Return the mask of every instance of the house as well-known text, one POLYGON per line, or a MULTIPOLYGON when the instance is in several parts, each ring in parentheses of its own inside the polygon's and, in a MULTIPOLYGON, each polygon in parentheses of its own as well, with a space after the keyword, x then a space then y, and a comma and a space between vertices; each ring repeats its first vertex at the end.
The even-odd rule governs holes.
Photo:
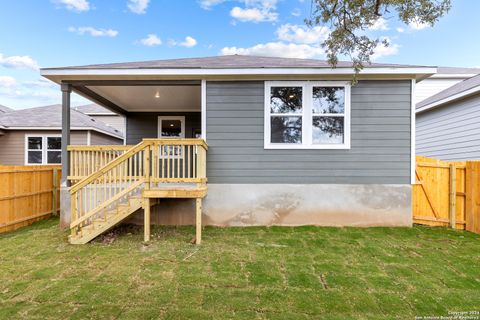
POLYGON ((418 155, 437 158, 445 161, 476 160, 480 160, 480 75, 477 75, 454 85, 424 100, 416 105, 416 151, 418 155))
MULTIPOLYGON (((16 110, 7 110, 8 112, 0 113, 0 165, 23 165, 58 164, 61 160, 61 105, 52 105, 48 106, 16 110)), ((77 145, 111 145, 122 144, 123 138, 120 132, 78 111, 72 110, 71 115, 71 128, 70 143, 77 145)))
POLYGON ((63 190, 61 223, 72 228, 71 243, 84 243, 126 218, 145 224, 145 240, 149 239, 150 223, 190 224, 196 221, 197 244, 200 240, 202 220, 209 225, 232 226, 270 225, 389 226, 411 226, 411 184, 414 179, 415 158, 414 145, 414 89, 417 82, 435 73, 435 67, 389 64, 373 64, 366 66, 358 76, 358 84, 351 86, 354 71, 350 62, 340 62, 333 70, 325 60, 229 55, 212 57, 177 59, 41 69, 43 76, 61 85, 63 96, 63 134, 69 135, 70 93, 76 92, 109 109, 126 117, 126 142, 131 148, 120 155, 110 155, 117 150, 98 149, 103 155, 83 154, 89 159, 109 159, 101 171, 83 166, 77 153, 68 154, 68 144, 62 144, 64 177, 73 176, 77 177, 69 191, 63 190))
POLYGON ((88 104, 86 105, 82 105, 74 107, 75 110, 83 113, 91 117, 96 120, 100 121, 112 127, 118 131, 123 135, 126 130, 125 129, 126 124, 125 117, 109 110, 109 109, 103 107, 97 104, 88 104))
POLYGON ((474 76, 480 73, 480 68, 473 68, 451 67, 438 67, 437 72, 428 78, 418 83, 415 88, 415 103, 419 103, 424 100, 456 84, 474 76))

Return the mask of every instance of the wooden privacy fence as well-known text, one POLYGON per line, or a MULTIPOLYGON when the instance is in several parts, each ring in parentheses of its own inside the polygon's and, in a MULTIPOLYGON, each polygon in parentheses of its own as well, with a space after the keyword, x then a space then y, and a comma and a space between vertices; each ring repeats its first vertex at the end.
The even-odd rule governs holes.
POLYGON ((474 232, 480 233, 480 161, 447 162, 420 156, 416 158, 416 183, 413 189, 413 197, 412 210, 414 223, 423 224, 433 226, 449 226, 458 229, 463 229, 474 232))
POLYGON ((61 170, 61 166, 0 166, 0 233, 14 230, 32 223, 39 220, 48 218, 52 213, 57 214, 59 207, 59 190, 61 170))

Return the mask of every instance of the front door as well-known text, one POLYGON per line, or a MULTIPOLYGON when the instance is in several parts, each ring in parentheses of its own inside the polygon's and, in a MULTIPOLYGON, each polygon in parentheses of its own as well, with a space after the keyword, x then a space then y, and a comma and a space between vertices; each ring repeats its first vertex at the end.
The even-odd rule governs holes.
POLYGON ((158 138, 162 139, 169 138, 185 138, 185 116, 158 116, 158 138))

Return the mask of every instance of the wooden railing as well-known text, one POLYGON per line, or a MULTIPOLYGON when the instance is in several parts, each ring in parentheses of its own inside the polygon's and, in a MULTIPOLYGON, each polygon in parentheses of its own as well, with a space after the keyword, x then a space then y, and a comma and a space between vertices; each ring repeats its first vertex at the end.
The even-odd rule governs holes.
POLYGON ((94 173, 111 161, 124 153, 133 147, 132 145, 113 145, 95 146, 73 145, 69 145, 68 149, 70 156, 70 164, 68 180, 75 183, 94 173))
POLYGON ((142 142, 124 151, 102 167, 94 170, 93 166, 104 161, 105 153, 109 151, 105 146, 101 147, 104 153, 99 153, 93 147, 89 154, 87 150, 83 150, 84 156, 91 161, 86 164, 85 170, 94 172, 71 187, 71 222, 72 234, 76 234, 80 227, 91 224, 95 219, 106 219, 106 212, 124 201, 128 201, 128 197, 140 191, 142 187, 146 189, 153 189, 168 183, 206 183, 206 152, 208 148, 204 140, 200 139, 144 139, 142 142))

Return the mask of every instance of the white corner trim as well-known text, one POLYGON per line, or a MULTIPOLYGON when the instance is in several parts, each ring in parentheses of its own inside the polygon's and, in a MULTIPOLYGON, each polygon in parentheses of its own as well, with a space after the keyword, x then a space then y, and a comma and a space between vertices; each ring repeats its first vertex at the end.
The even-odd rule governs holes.
MULTIPOLYGON (((265 81, 264 88, 264 149, 330 149, 335 150, 342 149, 346 150, 351 149, 351 83, 347 81, 265 81), (310 99, 304 99, 312 96, 312 86, 341 86, 345 88, 344 124, 344 143, 340 144, 312 144, 312 130, 311 125, 302 125, 302 144, 278 144, 270 142, 271 127, 270 98, 270 88, 273 86, 293 86, 302 87, 303 94, 303 98, 302 118, 307 119, 312 119, 310 99)), ((302 124, 309 123, 308 120, 302 120, 302 124)))
POLYGON ((206 80, 201 80, 201 136, 206 142, 207 138, 207 132, 206 128, 207 128, 206 122, 207 118, 206 109, 207 109, 206 100, 206 80))
MULTIPOLYGON (((41 69, 39 73, 43 76, 60 76, 115 75, 124 75, 126 76, 139 75, 176 76, 213 76, 236 75, 348 75, 356 73, 353 68, 326 68, 232 68, 228 69, 210 68, 201 69, 199 68, 186 68, 182 69, 168 68, 134 69, 136 68, 126 69, 77 69, 73 68, 69 69, 41 69)), ((390 67, 380 67, 378 68, 366 68, 360 71, 360 74, 368 75, 387 74, 406 74, 410 75, 423 74, 435 74, 438 68, 430 67, 408 67, 404 68, 390 67)))
POLYGON ((90 146, 91 144, 91 130, 88 130, 87 133, 87 145, 90 146))
POLYGON ((434 102, 417 109, 416 108, 416 113, 420 113, 425 111, 431 109, 449 102, 451 102, 475 93, 480 92, 480 86, 476 86, 476 87, 469 89, 456 94, 434 102))
POLYGON ((415 89, 416 81, 412 78, 411 85, 411 98, 410 96, 411 102, 411 166, 411 173, 410 171, 411 179, 411 183, 412 185, 416 183, 416 121, 415 116, 416 118, 415 103, 414 99, 415 95, 415 89))

